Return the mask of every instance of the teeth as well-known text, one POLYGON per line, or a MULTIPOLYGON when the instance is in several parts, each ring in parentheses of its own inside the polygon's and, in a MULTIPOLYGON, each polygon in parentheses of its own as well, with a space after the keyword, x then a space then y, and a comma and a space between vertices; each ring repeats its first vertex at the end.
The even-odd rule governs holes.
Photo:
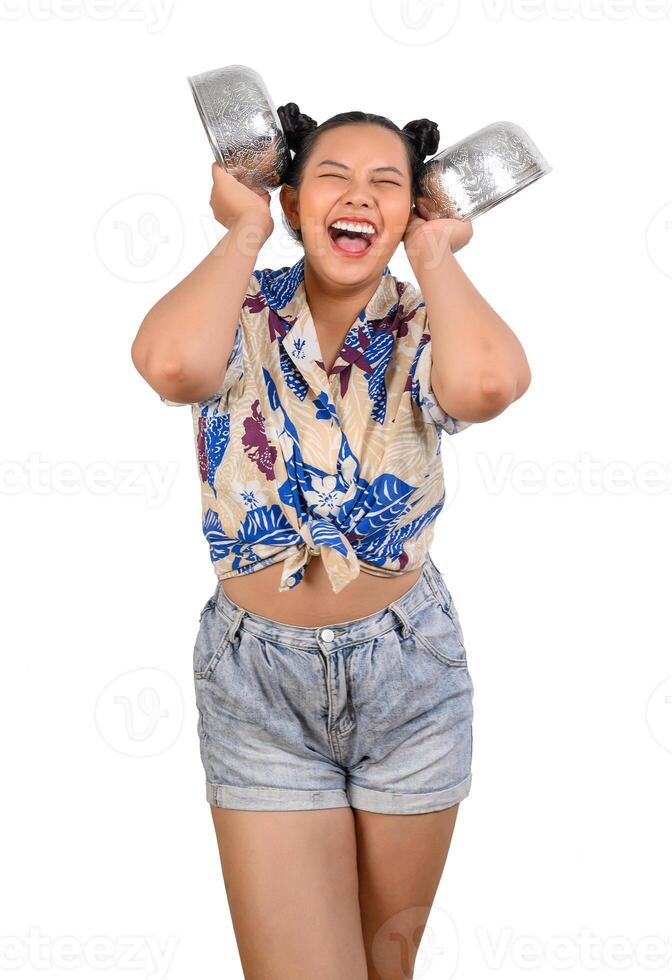
POLYGON ((370 224, 341 221, 337 221, 330 227, 338 229, 346 230, 354 232, 360 232, 365 234, 372 235, 376 233, 375 227, 370 224))

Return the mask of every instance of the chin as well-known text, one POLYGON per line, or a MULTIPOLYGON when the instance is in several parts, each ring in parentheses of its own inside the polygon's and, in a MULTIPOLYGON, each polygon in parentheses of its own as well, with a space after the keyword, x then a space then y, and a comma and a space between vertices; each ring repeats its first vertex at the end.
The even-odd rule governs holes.
POLYGON ((379 247, 372 246, 375 250, 369 249, 363 256, 354 257, 344 256, 337 253, 327 240, 324 244, 320 241, 315 247, 305 246, 306 255, 312 267, 325 277, 333 281, 347 283, 363 281, 377 274, 381 275, 395 251, 382 253, 379 247))

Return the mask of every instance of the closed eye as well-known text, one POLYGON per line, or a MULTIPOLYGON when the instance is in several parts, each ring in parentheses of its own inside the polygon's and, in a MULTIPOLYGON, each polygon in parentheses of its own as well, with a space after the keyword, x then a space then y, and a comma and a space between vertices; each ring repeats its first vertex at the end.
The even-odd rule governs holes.
MULTIPOLYGON (((397 182, 389 180, 380 180, 373 183, 384 183, 391 184, 394 186, 401 187, 402 185, 397 182)), ((322 174, 317 177, 338 177, 343 179, 347 179, 344 175, 340 174, 322 174)))

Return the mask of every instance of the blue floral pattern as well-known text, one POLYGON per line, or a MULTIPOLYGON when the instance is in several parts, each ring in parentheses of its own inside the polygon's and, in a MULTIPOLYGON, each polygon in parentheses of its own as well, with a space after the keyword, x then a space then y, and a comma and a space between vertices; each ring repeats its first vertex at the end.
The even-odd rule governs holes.
POLYGON ((280 592, 298 586, 312 555, 320 554, 336 593, 364 571, 388 577, 421 566, 432 541, 434 523, 445 501, 440 435, 457 433, 472 423, 449 416, 438 404, 430 386, 431 340, 424 301, 417 286, 396 279, 386 266, 376 291, 347 332, 330 372, 326 370, 306 296, 303 257, 291 267, 253 271, 222 385, 212 396, 191 405, 202 500, 202 525, 216 574, 221 579, 248 573, 282 560, 280 592))

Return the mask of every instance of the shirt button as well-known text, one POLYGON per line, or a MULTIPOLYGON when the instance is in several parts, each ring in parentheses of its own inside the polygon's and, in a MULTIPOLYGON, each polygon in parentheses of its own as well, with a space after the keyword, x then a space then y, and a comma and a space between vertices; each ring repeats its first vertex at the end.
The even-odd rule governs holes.
POLYGON ((321 639, 327 642, 333 640, 335 635, 333 630, 327 628, 322 630, 320 635, 321 639))
POLYGON ((296 581, 296 577, 295 575, 291 575, 287 580, 286 584, 290 587, 294 585, 296 581))

